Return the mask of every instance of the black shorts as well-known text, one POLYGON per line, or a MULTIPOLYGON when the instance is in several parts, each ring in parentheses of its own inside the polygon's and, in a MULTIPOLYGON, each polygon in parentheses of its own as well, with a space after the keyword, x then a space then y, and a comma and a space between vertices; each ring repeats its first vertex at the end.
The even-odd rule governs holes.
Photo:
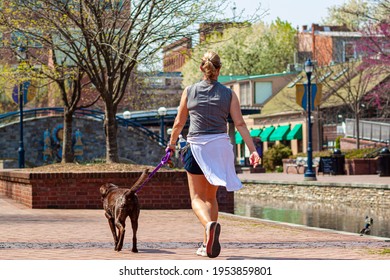
POLYGON ((192 174, 199 175, 203 175, 203 173, 201 169, 192 154, 190 146, 188 145, 181 155, 183 164, 184 164, 184 169, 190 173, 192 174))

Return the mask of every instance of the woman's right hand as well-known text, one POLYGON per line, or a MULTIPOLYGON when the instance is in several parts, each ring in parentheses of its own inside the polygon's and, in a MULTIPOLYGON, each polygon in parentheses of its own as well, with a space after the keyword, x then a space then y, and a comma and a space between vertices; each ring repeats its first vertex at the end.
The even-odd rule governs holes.
POLYGON ((172 157, 176 149, 176 145, 174 145, 168 144, 167 148, 165 150, 166 154, 169 150, 170 154, 170 157, 172 157))
POLYGON ((253 151, 255 152, 252 152, 249 158, 250 164, 253 165, 254 168, 258 166, 261 162, 261 159, 258 153, 256 152, 258 151, 253 151))

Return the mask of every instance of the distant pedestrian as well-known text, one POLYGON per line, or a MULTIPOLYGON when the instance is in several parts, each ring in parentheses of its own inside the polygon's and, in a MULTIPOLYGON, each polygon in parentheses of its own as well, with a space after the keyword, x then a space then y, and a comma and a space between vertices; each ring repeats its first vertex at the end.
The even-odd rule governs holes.
POLYGON ((361 237, 363 234, 370 234, 372 223, 373 225, 373 218, 371 218, 367 216, 365 218, 365 225, 364 227, 360 232, 361 237))
POLYGON ((242 116, 239 100, 235 92, 221 84, 217 81, 222 64, 219 55, 210 51, 204 54, 200 67, 203 74, 203 80, 186 88, 183 92, 177 116, 175 120, 169 144, 167 150, 173 151, 176 147, 177 140, 190 115, 190 122, 189 131, 187 139, 186 153, 182 155, 188 179, 192 209, 205 229, 203 243, 197 251, 198 255, 213 258, 218 256, 221 249, 219 241, 221 226, 217 221, 218 217, 218 204, 216 196, 219 185, 224 187, 229 191, 235 191, 242 188, 242 184, 235 171, 233 147, 227 132, 227 120, 229 114, 251 153, 249 159, 251 164, 255 167, 260 163, 260 158, 242 116))

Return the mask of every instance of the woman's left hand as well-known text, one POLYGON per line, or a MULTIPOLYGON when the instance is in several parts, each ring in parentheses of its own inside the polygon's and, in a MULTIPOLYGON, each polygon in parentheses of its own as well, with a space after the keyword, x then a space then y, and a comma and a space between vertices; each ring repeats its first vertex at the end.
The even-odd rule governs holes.
POLYGON ((254 152, 252 152, 249 158, 250 164, 253 165, 254 168, 261 163, 261 159, 259 155, 255 150, 254 152))

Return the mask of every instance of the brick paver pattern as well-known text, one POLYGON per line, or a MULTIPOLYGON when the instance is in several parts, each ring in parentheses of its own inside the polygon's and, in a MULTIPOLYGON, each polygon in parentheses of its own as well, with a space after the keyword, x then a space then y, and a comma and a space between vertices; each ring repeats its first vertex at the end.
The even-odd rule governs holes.
MULTIPOLYGON (((123 260, 132 259, 136 260, 195 259, 208 259, 195 254, 197 247, 203 236, 203 229, 191 210, 142 210, 139 220, 138 241, 139 253, 131 253, 131 240, 132 232, 130 223, 128 219, 124 249, 120 252, 115 252, 111 233, 103 210, 30 209, 4 196, 0 196, 0 260, 98 260, 102 259, 123 260)), ((220 222, 222 229, 220 240, 223 249, 217 259, 224 260, 260 259, 267 260, 282 259, 293 260, 338 260, 342 259, 355 260, 390 260, 390 241, 385 238, 379 238, 297 226, 220 213, 220 222)))

